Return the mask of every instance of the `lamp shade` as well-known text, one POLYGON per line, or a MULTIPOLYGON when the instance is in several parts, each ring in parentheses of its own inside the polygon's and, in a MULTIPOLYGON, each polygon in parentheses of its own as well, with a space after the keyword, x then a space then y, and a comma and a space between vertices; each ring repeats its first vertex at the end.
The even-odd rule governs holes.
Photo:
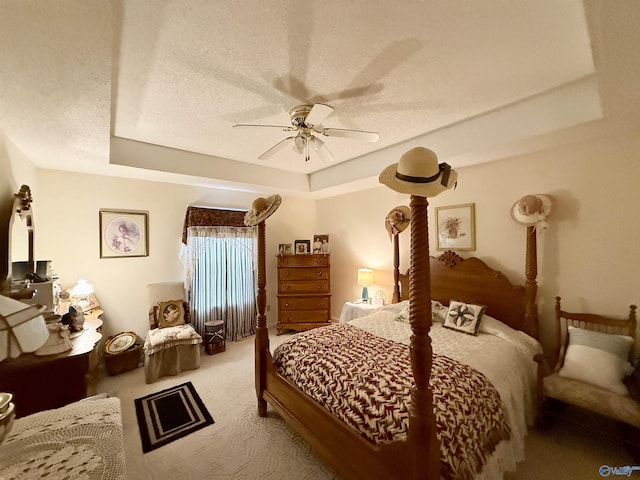
POLYGON ((31 353, 40 348, 49 339, 49 333, 43 316, 38 308, 8 297, 0 295, 0 362, 9 357, 14 358, 24 353, 31 353))
POLYGON ((81 298, 79 299, 85 298, 95 292, 91 284, 83 277, 79 277, 79 278, 76 284, 72 289, 70 293, 72 297, 81 298))
POLYGON ((357 284, 360 286, 369 286, 373 284, 373 270, 366 268, 358 268, 357 284))

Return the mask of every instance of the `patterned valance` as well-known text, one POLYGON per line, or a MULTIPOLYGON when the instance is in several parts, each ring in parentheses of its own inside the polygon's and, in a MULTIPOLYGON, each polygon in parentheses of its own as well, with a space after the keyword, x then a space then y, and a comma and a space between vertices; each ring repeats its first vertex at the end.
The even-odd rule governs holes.
POLYGON ((189 227, 198 226, 224 226, 245 227, 244 222, 245 211, 229 210, 188 206, 183 227, 182 243, 187 244, 187 232, 189 227))

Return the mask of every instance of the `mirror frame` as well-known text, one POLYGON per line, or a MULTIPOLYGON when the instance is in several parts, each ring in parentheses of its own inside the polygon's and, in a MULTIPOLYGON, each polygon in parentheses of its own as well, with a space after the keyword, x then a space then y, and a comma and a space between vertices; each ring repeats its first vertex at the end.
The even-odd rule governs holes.
POLYGON ((12 228, 17 215, 21 220, 26 222, 28 237, 28 267, 30 272, 35 272, 34 239, 34 224, 32 206, 32 195, 29 185, 22 185, 18 193, 14 195, 11 215, 9 220, 8 231, 8 260, 6 284, 9 291, 9 296, 20 295, 21 292, 28 296, 32 289, 23 289, 24 291, 14 292, 12 285, 12 271, 11 244, 12 228))

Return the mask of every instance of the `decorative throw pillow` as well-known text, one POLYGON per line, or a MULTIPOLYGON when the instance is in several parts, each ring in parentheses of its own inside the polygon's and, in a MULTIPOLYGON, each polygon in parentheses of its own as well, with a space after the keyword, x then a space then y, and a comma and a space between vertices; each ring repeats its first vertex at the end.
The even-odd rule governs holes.
POLYGON ((447 328, 475 336, 479 329, 482 317, 487 306, 470 304, 452 300, 451 299, 443 327, 447 328))
POLYGON ((158 308, 158 324, 159 328, 171 327, 172 326, 181 325, 185 323, 185 317, 184 313, 183 300, 175 300, 160 302, 158 308))
POLYGON ((560 376, 575 379, 589 383, 622 395, 628 395, 628 390, 623 381, 625 375, 629 373, 631 366, 628 361, 629 350, 635 341, 629 336, 609 334, 569 326, 569 343, 563 365, 559 372, 560 376))

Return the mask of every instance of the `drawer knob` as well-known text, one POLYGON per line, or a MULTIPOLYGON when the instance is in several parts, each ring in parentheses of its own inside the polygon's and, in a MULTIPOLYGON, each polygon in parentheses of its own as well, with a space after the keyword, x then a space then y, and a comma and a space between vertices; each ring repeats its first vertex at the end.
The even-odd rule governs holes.
POLYGON ((289 276, 289 272, 285 272, 284 276, 287 277, 289 276))
POLYGON ((324 272, 317 272, 317 274, 315 275, 319 276, 323 276, 324 274, 324 272))
POLYGON ((290 315, 288 318, 289 321, 292 321, 293 319, 290 315))
POLYGON ((320 291, 323 287, 324 286, 320 284, 317 286, 320 291))
POLYGON ((284 289, 287 290, 285 289, 289 289, 290 286, 288 285, 284 285, 284 289))
POLYGON ((285 303, 285 307, 289 307, 291 305, 289 303, 285 303))

